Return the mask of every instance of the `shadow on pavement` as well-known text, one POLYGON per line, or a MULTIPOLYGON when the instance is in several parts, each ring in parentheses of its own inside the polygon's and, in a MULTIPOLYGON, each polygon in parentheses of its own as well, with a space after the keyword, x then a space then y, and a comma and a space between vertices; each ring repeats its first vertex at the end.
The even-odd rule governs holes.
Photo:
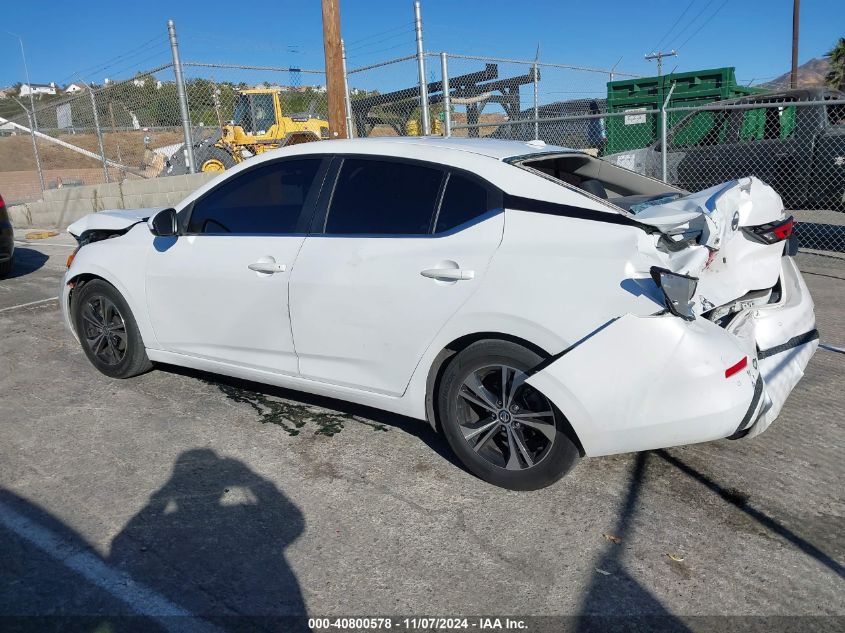
POLYGON ((644 483, 649 454, 644 452, 637 454, 627 493, 618 514, 618 518, 611 535, 619 538, 621 543, 608 542, 605 552, 596 562, 593 579, 587 588, 579 610, 580 615, 574 628, 579 633, 605 631, 661 631, 684 632, 690 630, 681 620, 675 617, 644 587, 627 573, 623 559, 625 547, 621 544, 631 537, 631 529, 644 483))
POLYGON ((14 252, 12 269, 9 275, 4 279, 11 279, 24 276, 32 273, 43 267, 49 258, 46 254, 34 249, 16 246, 14 252))
POLYGON ((100 556, 81 536, 52 515, 9 492, 0 492, 0 626, 3 631, 148 631, 171 630, 210 631, 272 630, 307 631, 307 614, 296 577, 284 558, 284 551, 305 529, 304 517, 295 505, 273 484, 236 459, 222 458, 210 449, 194 449, 180 454, 168 480, 112 541, 109 556, 100 556))
POLYGON ((679 470, 707 488, 722 499, 740 510, 771 532, 780 536, 795 546, 803 552, 831 570, 841 578, 845 579, 845 568, 830 556, 822 551, 813 544, 802 538, 773 518, 747 504, 746 500, 734 494, 681 460, 675 457, 665 450, 661 449, 653 452, 658 456, 679 470))

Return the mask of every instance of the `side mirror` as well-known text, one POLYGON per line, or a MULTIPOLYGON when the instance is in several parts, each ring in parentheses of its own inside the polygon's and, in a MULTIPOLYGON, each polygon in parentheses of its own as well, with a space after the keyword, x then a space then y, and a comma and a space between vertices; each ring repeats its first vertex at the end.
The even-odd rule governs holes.
POLYGON ((175 209, 169 208, 159 212, 148 220, 148 225, 151 232, 154 236, 161 237, 177 236, 178 232, 178 226, 177 215, 175 209))

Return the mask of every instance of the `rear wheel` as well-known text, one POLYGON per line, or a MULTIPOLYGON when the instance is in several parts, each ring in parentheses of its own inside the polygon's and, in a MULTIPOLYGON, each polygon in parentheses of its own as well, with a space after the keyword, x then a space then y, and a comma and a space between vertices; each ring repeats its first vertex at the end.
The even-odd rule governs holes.
POLYGON ((441 426, 452 449, 468 470, 482 479, 499 486, 517 490, 533 490, 547 486, 556 481, 573 467, 579 456, 577 446, 567 433, 567 427, 562 415, 544 395, 526 383, 529 371, 543 360, 539 355, 519 345, 506 341, 488 340, 474 343, 456 355, 447 366, 440 384, 438 399, 441 426))
POLYGON ((148 371, 153 366, 146 354, 144 345, 135 320, 124 298, 114 287, 102 280, 97 279, 84 284, 74 295, 72 309, 75 326, 84 351, 90 362, 101 372, 113 378, 128 378, 148 371))

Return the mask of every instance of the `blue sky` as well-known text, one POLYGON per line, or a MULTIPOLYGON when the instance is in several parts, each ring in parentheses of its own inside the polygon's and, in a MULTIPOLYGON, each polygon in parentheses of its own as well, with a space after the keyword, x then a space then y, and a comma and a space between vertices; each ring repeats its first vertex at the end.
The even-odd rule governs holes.
MULTIPOLYGON (((486 0, 482 1, 422 0, 426 49, 532 59, 539 43, 541 60, 608 68, 622 58, 618 69, 644 75, 655 74, 654 64, 643 60, 643 54, 657 47, 679 49, 680 57, 668 60, 666 71, 736 66, 738 79, 762 81, 789 70, 792 2, 788 0, 657 0, 646 2, 611 0, 600 2, 486 0)), ((10 30, 24 37, 31 78, 35 82, 67 83, 79 75, 90 81, 126 77, 169 60, 165 20, 175 19, 184 60, 322 68, 321 12, 319 0, 307 0, 240 3, 216 0, 127 3, 78 0, 72 3, 6 2, 0 38, 0 86, 24 79, 17 40, 3 31, 10 30)), ((414 52, 412 0, 341 0, 342 28, 352 67, 414 52)), ((804 0, 802 7, 800 63, 822 55, 845 31, 845 1, 804 0)), ((403 78, 392 77, 391 82, 401 82, 413 69, 413 64, 402 67, 403 78)), ((473 64, 461 62, 459 71, 477 69, 473 64)))

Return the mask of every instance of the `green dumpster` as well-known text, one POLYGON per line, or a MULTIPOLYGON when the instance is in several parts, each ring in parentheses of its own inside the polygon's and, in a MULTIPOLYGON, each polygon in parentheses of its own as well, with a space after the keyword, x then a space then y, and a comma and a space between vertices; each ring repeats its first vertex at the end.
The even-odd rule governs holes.
MULTIPOLYGON (((734 67, 668 74, 660 77, 648 77, 607 82, 608 112, 625 113, 618 116, 607 117, 607 142, 603 154, 610 154, 649 146, 658 139, 660 132, 660 120, 659 111, 674 82, 675 88, 669 105, 676 107, 694 107, 765 91, 759 89, 736 85, 734 67)), ((669 128, 689 112, 669 112, 669 128)))

